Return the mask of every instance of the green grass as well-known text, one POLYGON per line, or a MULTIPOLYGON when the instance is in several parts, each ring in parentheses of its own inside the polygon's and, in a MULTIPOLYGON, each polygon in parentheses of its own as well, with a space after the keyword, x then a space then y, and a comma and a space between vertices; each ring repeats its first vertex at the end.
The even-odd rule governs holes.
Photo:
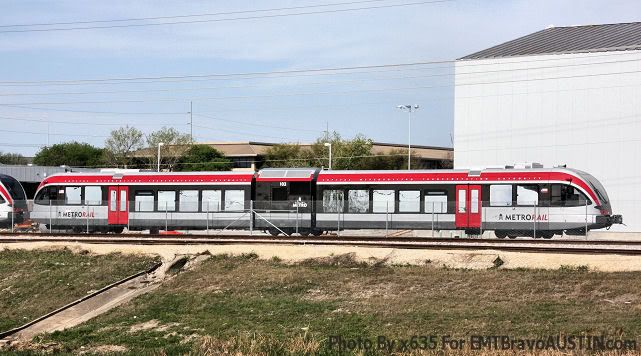
POLYGON ((12 329, 62 306, 85 295, 90 291, 99 289, 120 279, 151 266, 155 260, 151 257, 115 254, 103 255, 77 254, 69 250, 33 251, 0 249, 0 331, 12 329))
POLYGON ((155 291, 78 327, 46 336, 36 342, 55 344, 59 351, 75 352, 107 345, 123 346, 132 354, 164 352, 168 354, 240 352, 246 354, 312 353, 333 354, 328 348, 328 336, 376 338, 379 334, 392 338, 407 338, 413 335, 449 335, 464 337, 472 334, 529 337, 565 334, 604 334, 636 339, 641 335, 641 273, 604 273, 566 268, 554 271, 538 270, 463 270, 438 268, 427 266, 369 266, 352 261, 344 255, 319 261, 309 261, 296 265, 286 265, 276 260, 262 261, 246 255, 241 257, 213 256, 194 270, 184 271, 155 291))

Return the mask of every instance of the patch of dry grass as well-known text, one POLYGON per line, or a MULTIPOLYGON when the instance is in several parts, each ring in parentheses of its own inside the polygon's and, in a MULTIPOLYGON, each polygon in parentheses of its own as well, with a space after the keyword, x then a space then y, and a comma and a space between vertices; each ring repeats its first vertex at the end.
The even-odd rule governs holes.
MULTIPOLYGON (((390 338, 406 339, 416 335, 447 335, 464 338, 474 335, 508 335, 514 337, 546 337, 550 335, 608 335, 616 338, 637 339, 641 336, 641 273, 601 273, 580 269, 540 270, 462 270, 423 266, 389 266, 373 261, 366 263, 354 261, 353 256, 344 255, 289 265, 274 261, 262 261, 249 256, 213 256, 193 270, 186 271, 157 290, 82 326, 46 337, 45 342, 61 343, 69 352, 100 345, 120 345, 135 353, 163 350, 168 353, 238 354, 243 355, 292 353, 297 354, 317 353, 334 354, 328 343, 330 335, 340 335, 346 338, 360 337, 374 339, 380 334, 390 338), (132 326, 152 321, 154 325, 170 325, 162 330, 148 328, 131 332, 132 326)), ((557 355, 563 353, 542 351, 539 355, 557 355)), ((468 354, 479 355, 478 351, 464 350, 468 354)))
POLYGON ((115 254, 94 256, 87 253, 74 253, 69 250, 47 250, 33 251, 4 249, 0 251, 0 331, 4 331, 21 325, 31 320, 54 310, 70 302, 127 276, 151 266, 154 261, 153 257, 115 254))

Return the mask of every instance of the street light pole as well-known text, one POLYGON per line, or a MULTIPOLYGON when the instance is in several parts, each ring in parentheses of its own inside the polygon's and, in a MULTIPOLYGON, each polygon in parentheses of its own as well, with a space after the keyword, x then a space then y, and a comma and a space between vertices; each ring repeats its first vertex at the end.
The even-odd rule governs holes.
POLYGON ((328 142, 327 142, 323 144, 325 145, 324 146, 328 147, 329 151, 329 170, 332 170, 332 144, 328 142))
POLYGON ((419 109, 419 105, 398 105, 397 108, 403 110, 407 110, 408 112, 408 170, 410 170, 411 162, 411 119, 412 111, 415 111, 419 109))
POLYGON ((158 142, 157 157, 158 160, 157 165, 157 172, 160 172, 161 158, 161 146, 162 146, 165 144, 161 142, 159 144, 158 142))

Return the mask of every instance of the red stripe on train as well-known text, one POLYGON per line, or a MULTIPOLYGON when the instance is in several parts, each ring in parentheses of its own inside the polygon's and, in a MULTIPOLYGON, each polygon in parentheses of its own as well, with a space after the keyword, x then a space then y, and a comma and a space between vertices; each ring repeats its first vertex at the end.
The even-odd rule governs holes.
POLYGON ((13 199, 5 188, 1 182, 0 184, 0 195, 2 195, 9 204, 13 204, 13 199))

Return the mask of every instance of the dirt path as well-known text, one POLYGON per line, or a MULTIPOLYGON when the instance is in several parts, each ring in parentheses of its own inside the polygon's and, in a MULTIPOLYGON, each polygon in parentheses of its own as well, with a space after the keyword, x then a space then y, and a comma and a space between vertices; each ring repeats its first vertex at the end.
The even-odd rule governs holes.
MULTIPOLYGON (((42 333, 48 333, 73 327, 93 318, 129 301, 138 296, 152 291, 160 286, 162 281, 172 277, 169 273, 169 269, 186 257, 174 255, 171 259, 165 262, 153 272, 139 276, 86 300, 36 323, 3 340, 3 344, 10 344, 30 340, 35 336, 42 333)), ((186 267, 191 267, 203 260, 205 256, 201 256, 190 260, 186 267)))
POLYGON ((485 269, 493 266, 493 262, 498 255, 504 263, 501 268, 526 268, 557 269, 562 266, 587 266, 591 269, 603 271, 641 271, 641 259, 637 256, 606 255, 565 254, 508 252, 491 250, 472 251, 468 250, 440 250, 402 249, 348 246, 314 245, 272 245, 268 244, 234 245, 144 245, 94 244, 51 242, 27 242, 23 243, 0 244, 0 248, 25 249, 69 248, 80 251, 88 251, 98 254, 105 254, 114 252, 159 255, 164 260, 170 260, 177 255, 194 255, 208 252, 212 254, 238 254, 254 252, 264 259, 269 259, 275 256, 286 262, 296 262, 311 258, 316 258, 351 253, 359 260, 384 260, 392 264, 422 264, 429 263, 435 266, 445 266, 453 268, 485 269))

